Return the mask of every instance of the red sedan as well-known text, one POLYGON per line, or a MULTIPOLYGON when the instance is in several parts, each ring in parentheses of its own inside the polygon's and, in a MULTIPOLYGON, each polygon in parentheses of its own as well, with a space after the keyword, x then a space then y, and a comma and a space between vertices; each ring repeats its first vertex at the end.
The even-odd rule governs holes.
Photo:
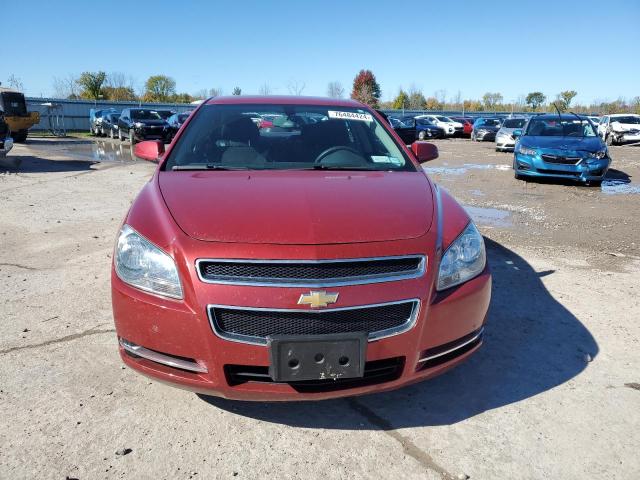
POLYGON ((317 98, 233 96, 208 99, 184 123, 166 153, 162 142, 144 141, 134 147, 137 157, 160 162, 156 172, 140 193, 123 221, 115 249, 112 273, 113 310, 121 357, 128 366, 158 380, 194 391, 240 400, 286 400, 319 399, 389 390, 433 377, 461 362, 480 347, 490 298, 491 280, 482 236, 461 206, 428 178, 419 164, 437 157, 435 145, 416 141, 409 150, 382 117, 368 107, 355 101, 317 98), (279 129, 259 129, 250 117, 256 113, 279 116, 279 129))
POLYGON ((450 117, 454 120, 463 124, 463 130, 462 135, 465 136, 470 137, 473 129, 473 124, 475 120, 475 118, 471 117, 450 117))

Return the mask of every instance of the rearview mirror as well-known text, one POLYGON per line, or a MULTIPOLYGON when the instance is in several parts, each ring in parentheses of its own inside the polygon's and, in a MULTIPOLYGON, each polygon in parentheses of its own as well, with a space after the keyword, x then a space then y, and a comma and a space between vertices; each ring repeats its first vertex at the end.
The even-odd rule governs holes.
POLYGON ((517 129, 512 132, 513 137, 518 137, 522 135, 522 130, 520 129, 517 129))
POLYGON ((149 161, 156 162, 158 161, 160 156, 165 152, 164 144, 162 141, 154 140, 140 142, 134 146, 134 155, 138 158, 149 161))
POLYGON ((438 158, 438 151, 437 147, 433 144, 425 141, 416 141, 411 145, 411 149, 419 163, 424 163, 431 160, 438 158))

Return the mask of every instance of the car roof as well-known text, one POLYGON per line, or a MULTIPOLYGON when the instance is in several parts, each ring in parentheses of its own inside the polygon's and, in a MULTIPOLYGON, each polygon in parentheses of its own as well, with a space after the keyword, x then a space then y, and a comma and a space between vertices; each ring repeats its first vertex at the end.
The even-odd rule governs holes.
POLYGON ((640 116, 640 115, 632 113, 622 113, 620 114, 611 114, 607 116, 612 117, 616 117, 637 116, 635 117, 640 116))
POLYGON ((361 107, 369 108, 361 103, 350 99, 338 99, 325 97, 297 96, 249 96, 242 95, 238 96, 223 96, 211 98, 204 103, 208 105, 221 104, 279 104, 302 105, 316 105, 342 107, 361 107))
MULTIPOLYGON (((580 119, 584 119, 588 117, 585 115, 575 114, 561 114, 560 117, 562 119, 575 119, 577 115, 580 119)), ((533 118, 550 119, 558 119, 558 114, 545 113, 545 114, 537 115, 533 118)))

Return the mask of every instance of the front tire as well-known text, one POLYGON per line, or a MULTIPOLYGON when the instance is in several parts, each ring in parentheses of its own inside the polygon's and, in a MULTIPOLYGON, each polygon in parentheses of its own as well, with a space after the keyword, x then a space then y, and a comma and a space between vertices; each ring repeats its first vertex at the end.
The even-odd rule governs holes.
POLYGON ((28 130, 24 129, 16 132, 12 132, 11 135, 15 143, 25 143, 28 135, 28 130))
POLYGON ((134 130, 132 129, 130 129, 129 132, 129 140, 131 144, 132 145, 136 143, 134 130))
POLYGON ((121 142, 125 140, 124 136, 121 129, 118 129, 118 138, 121 142))
POLYGON ((423 141, 425 140, 426 136, 426 132, 423 130, 418 133, 418 140, 423 141))

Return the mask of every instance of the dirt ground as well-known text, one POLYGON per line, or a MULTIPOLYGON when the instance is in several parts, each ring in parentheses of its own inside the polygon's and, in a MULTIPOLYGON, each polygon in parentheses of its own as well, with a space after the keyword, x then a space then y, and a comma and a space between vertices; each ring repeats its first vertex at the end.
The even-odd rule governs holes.
POLYGON ((441 156, 425 169, 469 209, 486 238, 495 283, 485 344, 469 361, 439 378, 390 393, 316 403, 286 404, 242 403, 202 397, 154 382, 124 367, 119 359, 111 312, 109 278, 111 255, 117 228, 133 198, 152 173, 155 165, 131 160, 129 145, 108 141, 35 139, 15 147, 9 156, 22 160, 19 169, 0 167, 0 479, 197 478, 237 478, 618 479, 640 478, 640 298, 640 147, 612 147, 613 169, 602 187, 516 181, 510 169, 512 154, 495 152, 491 143, 474 144, 464 139, 438 141, 441 156))

